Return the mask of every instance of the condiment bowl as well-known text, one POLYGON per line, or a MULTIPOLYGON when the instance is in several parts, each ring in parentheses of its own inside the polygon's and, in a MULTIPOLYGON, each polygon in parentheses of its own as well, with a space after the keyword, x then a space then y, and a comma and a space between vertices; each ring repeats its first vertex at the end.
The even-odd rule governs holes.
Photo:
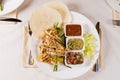
POLYGON ((70 23, 72 24, 66 24, 64 28, 65 36, 68 37, 72 37, 75 36, 73 37, 83 36, 83 28, 82 24, 74 24, 70 23))
POLYGON ((66 40, 66 48, 70 51, 83 51, 84 49, 84 44, 85 46, 84 39, 83 37, 67 37, 66 40))
POLYGON ((65 64, 72 67, 73 66, 75 66, 80 65, 84 63, 84 57, 83 52, 69 51, 67 53, 66 51, 65 58, 65 64))

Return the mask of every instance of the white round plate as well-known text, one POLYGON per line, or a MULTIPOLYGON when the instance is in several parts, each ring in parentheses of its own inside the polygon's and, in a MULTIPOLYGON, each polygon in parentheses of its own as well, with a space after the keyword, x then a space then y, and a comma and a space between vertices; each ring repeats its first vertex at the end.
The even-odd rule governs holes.
POLYGON ((91 21, 81 14, 76 12, 71 11, 72 19, 72 23, 76 23, 84 25, 83 26, 83 30, 84 30, 83 34, 87 32, 93 33, 96 39, 96 46, 97 46, 96 50, 94 54, 95 54, 94 56, 94 60, 86 59, 83 64, 79 65, 72 66, 72 68, 68 68, 62 65, 59 65, 58 68, 59 68, 57 72, 53 72, 53 66, 52 66, 48 64, 46 64, 42 62, 37 61, 36 59, 37 53, 38 55, 37 50, 37 46, 39 43, 33 36, 31 39, 31 48, 32 54, 35 59, 35 61, 37 65, 39 68, 35 70, 37 70, 39 71, 39 70, 54 77, 62 79, 72 79, 80 76, 87 72, 94 64, 97 58, 98 58, 100 46, 100 42, 98 34, 94 26, 91 22, 91 21))
POLYGON ((112 8, 115 10, 119 11, 120 13, 120 6, 117 0, 106 0, 107 2, 111 7, 112 8))
POLYGON ((3 3, 3 11, 0 12, 0 15, 4 15, 9 13, 13 11, 19 7, 24 1, 25 0, 3 0, 2 5, 3 3))

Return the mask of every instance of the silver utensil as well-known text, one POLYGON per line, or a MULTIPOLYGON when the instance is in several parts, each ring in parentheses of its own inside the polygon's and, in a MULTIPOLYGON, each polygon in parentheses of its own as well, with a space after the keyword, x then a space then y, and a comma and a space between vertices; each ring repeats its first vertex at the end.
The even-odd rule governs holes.
POLYGON ((31 49, 30 51, 28 63, 29 65, 33 65, 34 64, 34 60, 31 54, 31 49))
MULTIPOLYGON (((101 71, 100 70, 101 65, 100 67, 101 64, 101 55, 100 57, 101 54, 99 52, 99 56, 95 64, 96 65, 94 65, 92 70, 95 72, 101 71)), ((100 26, 100 22, 97 22, 96 26, 95 26, 97 31, 99 35, 100 36, 100 29, 101 31, 100 26)), ((101 38, 102 37, 100 37, 100 38, 101 38)))
MULTIPOLYGON (((33 65, 34 64, 34 60, 31 53, 31 48, 30 50, 29 59, 28 60, 28 64, 33 65)), ((32 35, 32 33, 29 22, 28 25, 29 35, 31 38, 32 35)))
POLYGON ((22 20, 14 18, 12 18, 0 17, 0 21, 4 21, 11 22, 22 22, 22 20))
POLYGON ((30 23, 28 23, 28 25, 29 35, 32 36, 32 31, 30 27, 30 23))
POLYGON ((120 20, 112 20, 113 24, 113 25, 120 26, 120 20))

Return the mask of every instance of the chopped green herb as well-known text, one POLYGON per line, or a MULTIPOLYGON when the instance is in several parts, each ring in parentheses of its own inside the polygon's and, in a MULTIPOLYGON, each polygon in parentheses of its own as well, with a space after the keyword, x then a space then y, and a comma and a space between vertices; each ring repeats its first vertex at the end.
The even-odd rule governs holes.
POLYGON ((57 71, 58 69, 58 64, 59 56, 56 55, 55 58, 55 63, 53 71, 57 71))
POLYGON ((59 23, 57 21, 53 26, 57 31, 57 36, 61 38, 62 40, 63 41, 58 43, 62 44, 64 47, 65 45, 65 37, 63 28, 59 27, 58 26, 59 23))
POLYGON ((68 49, 73 50, 79 50, 83 48, 84 43, 82 39, 77 38, 73 38, 69 40, 67 44, 68 45, 68 49))
POLYGON ((0 11, 4 10, 3 9, 3 5, 1 3, 0 5, 0 11))

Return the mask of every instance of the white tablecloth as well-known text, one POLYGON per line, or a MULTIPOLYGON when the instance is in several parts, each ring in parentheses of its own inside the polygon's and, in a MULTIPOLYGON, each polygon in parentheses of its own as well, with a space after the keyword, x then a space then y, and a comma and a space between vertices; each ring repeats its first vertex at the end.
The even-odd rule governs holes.
MULTIPOLYGON (((118 29, 114 28, 112 24, 112 9, 106 4, 105 0, 61 0, 67 4, 70 10, 79 12, 88 17, 95 25, 97 21, 100 21, 102 30, 103 30, 103 39, 102 43, 103 55, 103 67, 100 72, 96 73, 90 71, 84 75, 78 78, 74 79, 75 80, 119 80, 120 78, 120 37, 120 28, 118 29)), ((29 20, 33 10, 34 10, 39 7, 39 6, 45 2, 49 1, 51 0, 25 0, 24 4, 21 7, 19 11, 19 15, 18 17, 24 21, 22 23, 14 24, 0 24, 0 80, 59 80, 54 78, 39 71, 37 71, 33 68, 23 68, 22 63, 22 49, 23 31, 23 27, 28 24, 27 23, 29 20)))

